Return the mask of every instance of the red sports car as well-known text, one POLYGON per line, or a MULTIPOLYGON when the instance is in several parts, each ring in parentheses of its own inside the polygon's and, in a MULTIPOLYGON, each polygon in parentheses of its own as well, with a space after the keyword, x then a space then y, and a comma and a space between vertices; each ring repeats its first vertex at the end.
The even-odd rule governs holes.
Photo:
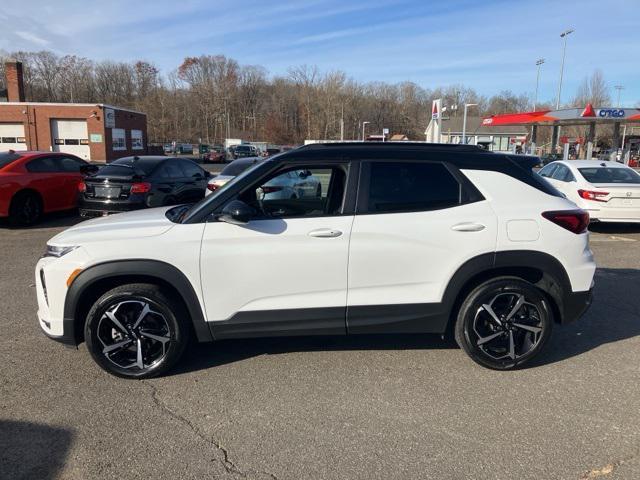
POLYGON ((43 213, 76 208, 78 192, 78 185, 84 179, 80 168, 89 164, 83 160, 70 154, 57 152, 17 151, 0 152, 0 217, 8 217, 11 224, 19 225, 30 225, 38 221, 43 213))

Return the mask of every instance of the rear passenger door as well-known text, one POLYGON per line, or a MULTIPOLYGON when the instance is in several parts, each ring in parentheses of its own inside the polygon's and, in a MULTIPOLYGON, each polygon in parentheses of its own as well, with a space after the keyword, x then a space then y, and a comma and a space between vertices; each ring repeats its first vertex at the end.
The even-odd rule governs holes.
POLYGON ((63 170, 55 155, 38 157, 28 162, 25 168, 30 174, 31 186, 37 190, 42 195, 45 212, 69 208, 67 192, 68 188, 67 183, 67 176, 63 170))
POLYGON ((460 266, 473 257, 496 251, 497 219, 490 205, 464 176, 454 167, 440 162, 404 161, 363 161, 357 205, 350 244, 348 273, 347 326, 349 333, 408 332, 442 332, 446 318, 439 314, 444 291, 452 276, 460 266))

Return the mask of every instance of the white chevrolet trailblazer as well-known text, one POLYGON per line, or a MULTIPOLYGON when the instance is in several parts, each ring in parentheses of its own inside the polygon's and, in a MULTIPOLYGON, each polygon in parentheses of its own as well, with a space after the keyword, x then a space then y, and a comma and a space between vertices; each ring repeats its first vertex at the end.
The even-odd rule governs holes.
MULTIPOLYGON (((83 222, 51 238, 35 270, 40 326, 49 337, 75 346, 84 340, 95 361, 109 373, 128 378, 144 378, 162 374, 176 364, 191 339, 203 342, 243 337, 417 333, 450 334, 473 360, 488 368, 506 370, 525 365, 541 352, 555 325, 577 320, 590 304, 595 265, 588 239, 589 216, 531 170, 537 158, 499 154, 468 146, 390 142, 318 144, 295 149, 256 164, 195 205, 137 211, 83 222), (279 185, 278 177, 302 171, 321 186, 320 195, 272 196, 266 185, 279 185)), ((296 188, 306 188, 302 178, 296 188)))

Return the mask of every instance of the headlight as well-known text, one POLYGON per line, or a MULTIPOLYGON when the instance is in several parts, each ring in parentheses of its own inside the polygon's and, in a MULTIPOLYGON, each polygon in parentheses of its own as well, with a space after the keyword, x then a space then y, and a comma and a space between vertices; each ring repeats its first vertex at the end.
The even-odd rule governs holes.
POLYGON ((57 246, 47 245, 46 250, 44 256, 47 257, 54 257, 59 258, 77 248, 77 246, 57 246))

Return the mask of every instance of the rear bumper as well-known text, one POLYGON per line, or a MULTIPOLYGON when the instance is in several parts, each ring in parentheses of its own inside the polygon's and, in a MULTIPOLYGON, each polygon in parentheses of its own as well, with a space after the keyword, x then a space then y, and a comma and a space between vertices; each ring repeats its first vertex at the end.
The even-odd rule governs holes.
POLYGON ((108 201, 103 202, 97 201, 93 202, 84 200, 79 203, 79 211, 81 216, 86 217, 96 217, 136 210, 148 207, 147 206, 145 201, 116 202, 108 201))
POLYGON ((564 299, 561 323, 565 324, 567 323, 571 323, 581 318, 591 305, 593 298, 593 287, 590 290, 582 292, 573 292, 564 299))

